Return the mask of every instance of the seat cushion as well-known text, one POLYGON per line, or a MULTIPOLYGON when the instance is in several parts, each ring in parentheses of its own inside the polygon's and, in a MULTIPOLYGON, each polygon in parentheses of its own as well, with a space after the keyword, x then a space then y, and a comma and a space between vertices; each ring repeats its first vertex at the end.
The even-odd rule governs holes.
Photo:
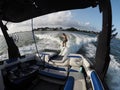
POLYGON ((68 76, 68 78, 65 85, 64 90, 73 90, 74 84, 74 78, 70 76, 69 78, 68 76))

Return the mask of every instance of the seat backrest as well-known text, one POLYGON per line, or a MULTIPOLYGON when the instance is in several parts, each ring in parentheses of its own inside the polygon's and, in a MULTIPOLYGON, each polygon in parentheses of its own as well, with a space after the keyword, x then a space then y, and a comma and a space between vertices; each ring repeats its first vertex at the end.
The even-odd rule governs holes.
POLYGON ((93 71, 95 70, 91 71, 90 76, 93 88, 93 90, 104 90, 104 88, 101 81, 95 71, 93 71))
POLYGON ((74 84, 74 78, 71 76, 69 76, 67 80, 65 85, 64 90, 73 90, 74 84))
POLYGON ((71 54, 68 56, 70 60, 69 65, 75 67, 80 67, 81 66, 83 61, 82 62, 82 57, 78 54, 71 54))

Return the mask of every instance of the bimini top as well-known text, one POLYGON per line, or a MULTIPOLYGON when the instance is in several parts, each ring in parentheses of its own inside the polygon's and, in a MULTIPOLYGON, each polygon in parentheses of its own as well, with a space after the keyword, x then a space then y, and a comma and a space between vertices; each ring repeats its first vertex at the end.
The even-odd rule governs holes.
POLYGON ((0 0, 0 16, 2 16, 2 20, 13 22, 19 22, 33 18, 39 16, 47 14, 54 12, 66 10, 77 9, 81 9, 89 7, 95 7, 99 4, 100 4, 101 1, 104 1, 102 0, 0 0))

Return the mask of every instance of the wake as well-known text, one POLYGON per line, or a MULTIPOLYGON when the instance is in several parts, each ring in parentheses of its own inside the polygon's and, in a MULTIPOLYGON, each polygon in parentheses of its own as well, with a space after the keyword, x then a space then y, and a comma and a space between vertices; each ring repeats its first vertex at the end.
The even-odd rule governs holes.
MULTIPOLYGON (((52 47, 49 48, 55 49, 56 48, 61 50, 61 55, 67 55, 65 54, 75 53, 82 47, 87 44, 91 42, 95 42, 96 40, 96 38, 85 36, 87 35, 81 35, 76 33, 70 32, 65 32, 68 38, 67 46, 66 47, 62 47, 62 41, 60 39, 60 34, 63 34, 60 32, 47 32, 47 33, 42 35, 38 34, 36 36, 40 39, 48 40, 48 43, 50 41, 54 42, 53 41, 59 44, 58 45, 58 46, 54 44, 52 47)), ((44 42, 46 43, 45 40, 44 42)))

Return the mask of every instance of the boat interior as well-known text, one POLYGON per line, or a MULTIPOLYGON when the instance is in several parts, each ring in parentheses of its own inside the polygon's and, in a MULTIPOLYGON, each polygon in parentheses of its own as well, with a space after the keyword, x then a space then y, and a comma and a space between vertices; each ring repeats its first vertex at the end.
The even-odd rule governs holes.
POLYGON ((1 0, 0 3, 0 24, 1 30, 6 41, 8 48, 8 53, 9 59, 4 60, 0 62, 0 90, 105 90, 103 83, 109 64, 110 60, 109 54, 110 52, 110 44, 112 21, 111 7, 110 0, 72 0, 68 2, 69 1, 61 0, 57 1, 51 0, 52 1, 46 0, 12 0, 14 1, 6 0, 1 0), (100 13, 102 13, 102 21, 103 19, 102 31, 100 32, 96 54, 95 58, 95 62, 94 68, 90 61, 86 59, 80 54, 74 54, 72 53, 67 55, 61 56, 59 55, 58 51, 44 51, 40 53, 21 56, 18 48, 14 42, 14 40, 9 35, 7 32, 8 28, 7 27, 3 22, 4 21, 18 23, 27 20, 32 19, 36 17, 60 11, 76 9, 83 9, 91 7, 93 8, 98 6, 99 8, 100 13))
MULTIPOLYGON (((94 69, 93 71, 89 63, 82 55, 78 54, 69 54, 64 62, 55 62, 53 63, 51 59, 48 58, 54 57, 55 54, 50 56, 48 52, 44 53, 42 53, 42 56, 44 59, 42 62, 36 53, 36 55, 29 55, 16 60, 10 60, 12 61, 7 60, 4 63, 4 67, 1 71, 1 73, 3 77, 3 81, 5 86, 5 90, 44 90, 49 90, 51 87, 51 90, 80 90, 78 89, 85 90, 92 90, 92 84, 90 80, 93 77, 90 75, 95 74, 96 76, 94 69)), ((98 78, 97 75, 96 78, 98 78)), ((102 85, 101 87, 103 87, 102 85)))

